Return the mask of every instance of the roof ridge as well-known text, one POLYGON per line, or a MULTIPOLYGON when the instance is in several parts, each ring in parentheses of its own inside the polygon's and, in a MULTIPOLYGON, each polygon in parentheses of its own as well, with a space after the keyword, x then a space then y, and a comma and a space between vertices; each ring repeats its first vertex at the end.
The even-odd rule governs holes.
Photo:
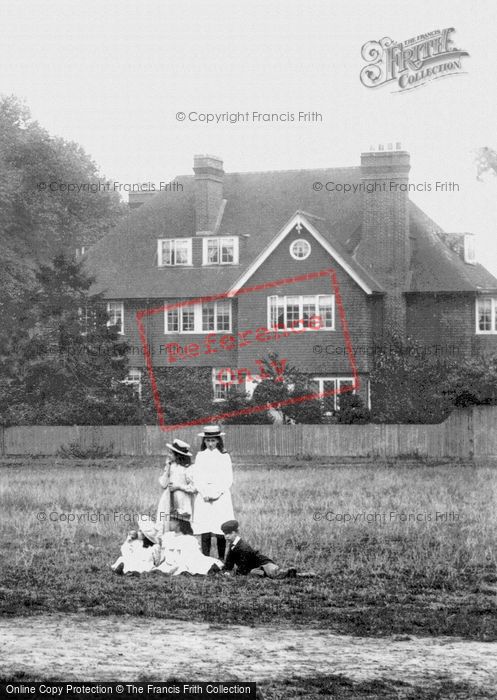
MULTIPOLYGON (((286 169, 239 171, 225 171, 225 176, 236 175, 264 174, 277 173, 286 173, 309 172, 315 172, 322 171, 324 172, 332 170, 360 170, 362 166, 358 165, 359 166, 333 166, 318 168, 304 168, 286 169)), ((194 174, 188 175, 177 175, 173 178, 194 178, 194 174)))
POLYGON ((306 172, 310 172, 336 170, 360 170, 360 166, 338 166, 334 167, 328 166, 330 167, 314 168, 301 168, 277 170, 264 170, 248 171, 226 172, 227 175, 244 174, 287 173, 306 172))

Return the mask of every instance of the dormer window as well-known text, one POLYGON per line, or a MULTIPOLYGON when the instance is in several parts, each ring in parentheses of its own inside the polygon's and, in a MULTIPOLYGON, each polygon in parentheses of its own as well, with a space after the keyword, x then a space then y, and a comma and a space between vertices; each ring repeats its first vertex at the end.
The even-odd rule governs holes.
POLYGON ((192 264, 192 238, 181 238, 177 239, 158 239, 158 267, 173 266, 188 266, 192 264))
POLYGON ((203 265, 223 265, 238 264, 238 237, 234 236, 223 236, 219 237, 208 237, 203 240, 203 265))
POLYGON ((470 264, 476 264, 475 246, 474 241, 474 236, 471 234, 464 234, 464 262, 470 264))

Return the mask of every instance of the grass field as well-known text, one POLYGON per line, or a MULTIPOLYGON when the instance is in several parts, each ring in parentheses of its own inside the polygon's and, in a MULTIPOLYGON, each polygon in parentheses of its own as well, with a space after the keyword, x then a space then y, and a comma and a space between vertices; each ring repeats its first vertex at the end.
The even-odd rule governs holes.
POLYGON ((454 464, 392 464, 325 466, 314 460, 260 464, 235 461, 234 504, 246 538, 280 563, 316 571, 320 578, 275 581, 217 577, 169 578, 144 575, 138 578, 115 577, 109 567, 137 513, 154 514, 161 491, 157 483, 161 460, 124 458, 96 461, 33 459, 13 459, 0 461, 1 525, 0 612, 27 615, 50 611, 84 611, 92 615, 123 614, 251 624, 280 622, 325 627, 336 632, 364 635, 406 634, 457 635, 484 640, 497 640, 495 543, 497 530, 495 466, 454 464))

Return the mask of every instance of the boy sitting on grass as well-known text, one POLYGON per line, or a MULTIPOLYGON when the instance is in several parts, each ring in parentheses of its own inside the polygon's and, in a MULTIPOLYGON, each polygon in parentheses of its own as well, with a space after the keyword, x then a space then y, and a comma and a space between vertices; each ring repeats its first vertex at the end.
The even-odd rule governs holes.
POLYGON ((311 572, 301 573, 297 574, 296 568, 281 569, 275 562, 265 555, 254 549, 245 541, 239 536, 239 523, 235 520, 230 520, 221 524, 221 529, 229 546, 228 552, 226 556, 224 572, 228 573, 232 573, 236 565, 236 574, 273 578, 271 579, 292 578, 299 576, 316 576, 311 572))

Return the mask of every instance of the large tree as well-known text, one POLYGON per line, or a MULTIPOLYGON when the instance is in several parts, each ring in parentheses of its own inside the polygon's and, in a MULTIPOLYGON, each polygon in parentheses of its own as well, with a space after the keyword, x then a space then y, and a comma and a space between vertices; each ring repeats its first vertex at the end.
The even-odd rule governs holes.
POLYGON ((56 256, 51 266, 42 265, 35 274, 35 289, 24 291, 22 313, 18 315, 16 327, 4 344, 0 382, 0 421, 5 424, 104 424, 135 423, 139 421, 140 413, 139 403, 131 387, 123 383, 128 373, 127 346, 122 340, 117 327, 108 327, 106 307, 98 296, 89 296, 91 281, 81 269, 81 265, 62 256, 56 256))
POLYGON ((32 120, 28 109, 14 97, 2 96, 0 100, 0 247, 2 255, 2 271, 0 277, 0 343, 3 335, 8 334, 24 290, 34 286, 35 278, 34 271, 39 263, 46 264, 58 253, 74 254, 76 247, 91 245, 102 237, 123 216, 124 208, 118 196, 99 174, 95 163, 77 144, 52 136, 36 122, 32 120))

